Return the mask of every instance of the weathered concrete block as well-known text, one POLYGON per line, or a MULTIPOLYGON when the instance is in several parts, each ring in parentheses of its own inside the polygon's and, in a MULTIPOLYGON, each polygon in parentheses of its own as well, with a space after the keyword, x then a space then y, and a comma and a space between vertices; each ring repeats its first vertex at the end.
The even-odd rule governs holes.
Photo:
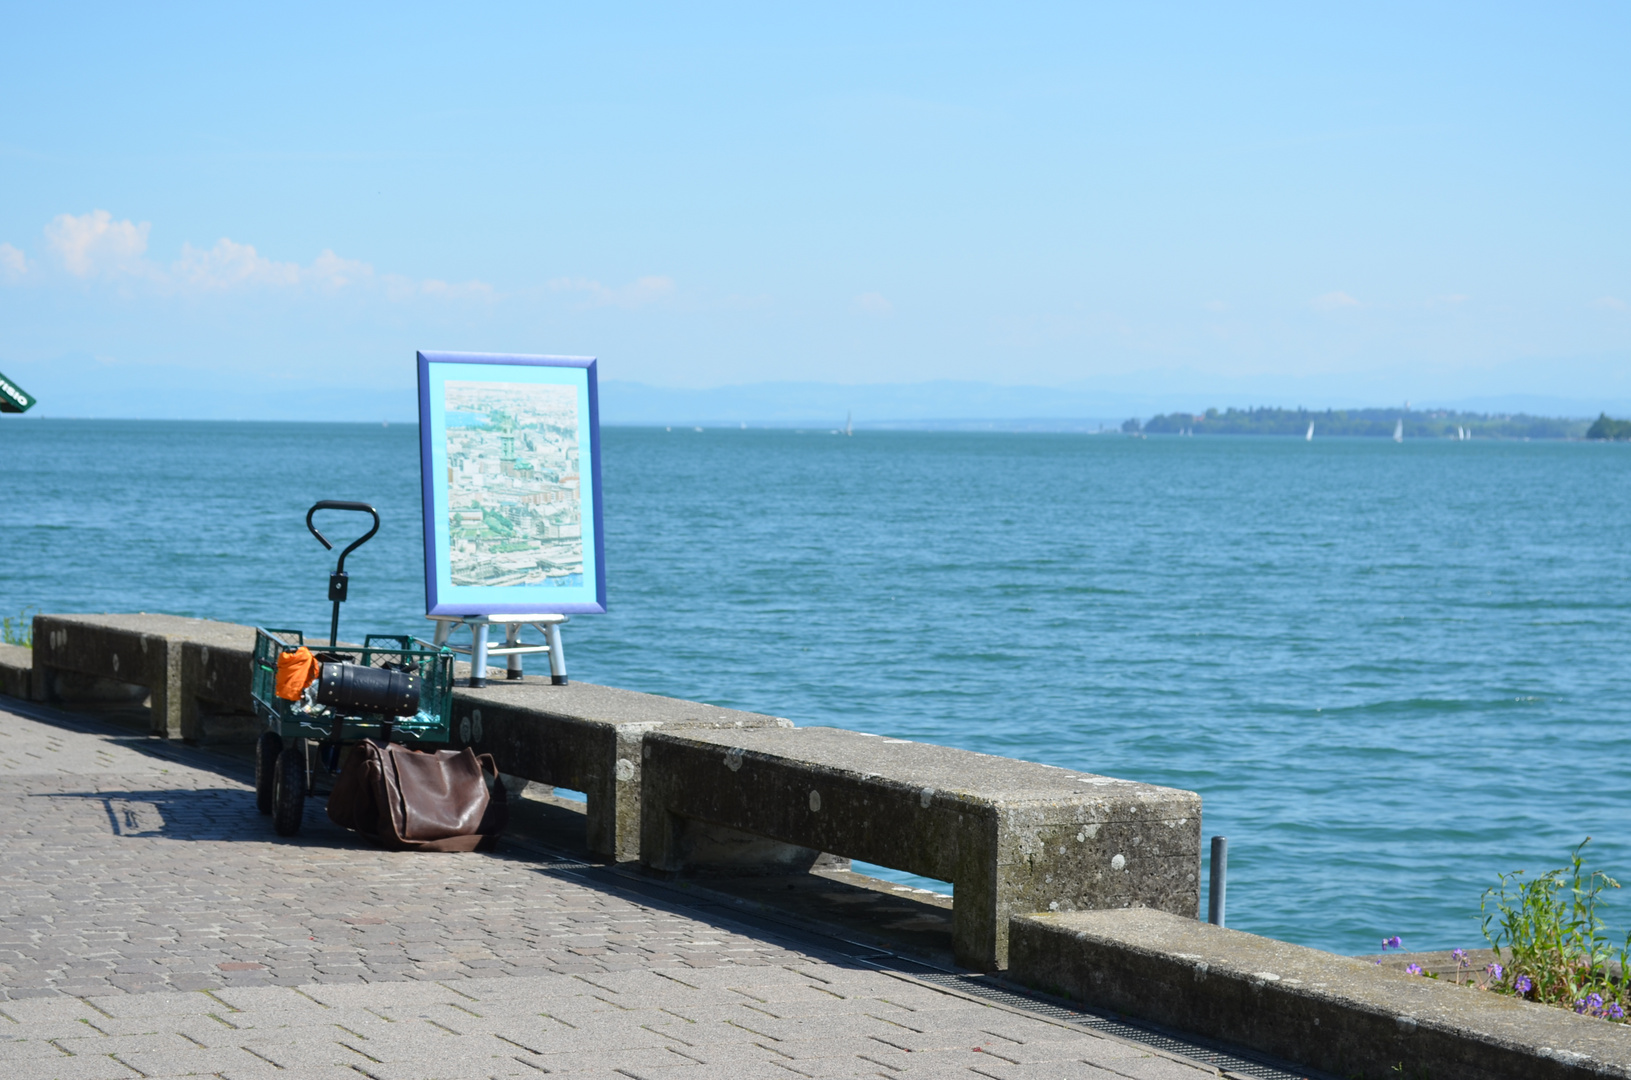
POLYGON ((641 744, 646 733, 671 727, 738 730, 765 727, 792 727, 789 720, 581 682, 557 687, 541 680, 507 681, 500 676, 481 689, 457 688, 454 694, 453 724, 455 743, 493 754, 502 771, 538 783, 584 792, 587 798, 586 844, 591 852, 621 862, 639 858, 642 769, 641 744))
POLYGON ((186 727, 197 733, 197 708, 192 693, 184 689, 183 656, 186 644, 224 648, 241 648, 246 638, 252 645, 254 629, 234 624, 166 615, 94 614, 90 615, 37 615, 34 620, 33 674, 30 689, 37 700, 105 699, 111 683, 145 688, 151 698, 152 732, 170 738, 184 737, 186 727))
POLYGON ((251 742, 264 728, 264 723, 255 716, 251 697, 252 669, 255 634, 253 627, 215 622, 207 640, 190 637, 181 643, 181 685, 180 736, 192 743, 251 742))
POLYGON ((1341 956, 1149 910, 1119 910, 1015 916, 1010 930, 1010 978, 1043 991, 1239 1045, 1344 1077, 1430 1076, 1438 1080, 1474 1080, 1631 1077, 1631 1029, 1569 1012, 1382 968, 1367 960, 1341 956))
POLYGON ((26 700, 31 698, 32 667, 32 650, 24 645, 0 644, 0 694, 26 700))
POLYGON ((641 858, 655 868, 677 872, 709 861, 719 846, 708 841, 722 827, 804 849, 859 859, 955 883, 954 944, 959 963, 990 971, 1007 964, 1009 917, 1022 912, 1142 906, 1194 916, 1198 907, 1201 800, 1197 794, 977 753, 823 727, 709 732, 664 730, 646 734, 641 858))

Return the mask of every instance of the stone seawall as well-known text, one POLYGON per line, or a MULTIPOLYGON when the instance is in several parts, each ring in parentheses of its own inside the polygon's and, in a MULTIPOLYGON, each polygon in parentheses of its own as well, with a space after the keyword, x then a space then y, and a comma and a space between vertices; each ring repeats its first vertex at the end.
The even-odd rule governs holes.
MULTIPOLYGON (((1196 793, 839 729, 796 726, 787 719, 578 682, 556 687, 546 678, 496 679, 483 689, 458 688, 453 699, 455 743, 494 754, 510 780, 584 791, 584 845, 601 859, 667 878, 729 874, 789 881, 851 856, 955 882, 946 935, 957 964, 1095 1009, 1177 1029, 1347 1077, 1631 1077, 1631 1030, 1591 1018, 1405 975, 1371 964, 1197 922, 1202 803, 1196 793)), ((0 645, 0 695, 44 701, 93 703, 149 720, 152 736, 195 743, 243 741, 259 730, 248 695, 254 628, 152 615, 43 615, 35 619, 35 649, 0 645)), ((778 893, 783 884, 754 889, 717 885, 742 895, 778 893)))
MULTIPOLYGON (((826 728, 797 728, 790 720, 580 682, 563 686, 536 677, 454 690, 453 743, 493 754, 506 775, 587 795, 586 847, 601 858, 638 863, 669 876, 710 872, 724 860, 733 874, 801 874, 825 856, 827 865, 851 856, 954 882, 952 950, 959 964, 990 972, 1006 967, 1009 917, 1030 911, 1142 906, 1194 917, 1199 901, 1200 797, 1189 792, 949 748, 826 728)), ((249 695, 254 628, 161 614, 37 615, 27 690, 37 701, 147 700, 152 734, 197 743, 244 737, 255 732, 249 695)))
POLYGON ((1150 910, 1107 910, 1064 914, 1042 913, 1013 919, 1011 980, 1082 1004, 1209 1037, 1347 1077, 1381 1080, 1400 1076, 1455 1080, 1572 1080, 1607 1077, 1631 1078, 1631 1028, 1561 1009, 1390 970, 1363 958, 1345 957, 1150 910))

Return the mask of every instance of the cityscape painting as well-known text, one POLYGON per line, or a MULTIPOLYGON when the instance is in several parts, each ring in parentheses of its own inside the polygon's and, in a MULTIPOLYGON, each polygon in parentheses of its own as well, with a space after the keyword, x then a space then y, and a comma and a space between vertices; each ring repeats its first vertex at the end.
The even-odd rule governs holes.
POLYGON ((583 568, 582 530, 578 496, 579 470, 577 395, 573 386, 514 383, 450 382, 444 383, 451 580, 454 585, 581 585, 583 568))
POLYGON ((577 358, 420 353, 421 445, 424 480, 428 613, 484 614, 604 611, 598 472, 598 414, 593 361, 577 358))

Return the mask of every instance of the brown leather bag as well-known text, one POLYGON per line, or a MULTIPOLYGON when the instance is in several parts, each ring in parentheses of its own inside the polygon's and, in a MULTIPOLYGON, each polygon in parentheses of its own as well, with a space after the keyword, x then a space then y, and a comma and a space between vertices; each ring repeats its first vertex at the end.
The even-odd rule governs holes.
POLYGON ((475 755, 471 749, 419 752, 397 744, 381 744, 368 740, 355 747, 345 761, 328 802, 328 814, 332 821, 392 850, 468 851, 499 835, 507 821, 507 797, 491 754, 475 755))

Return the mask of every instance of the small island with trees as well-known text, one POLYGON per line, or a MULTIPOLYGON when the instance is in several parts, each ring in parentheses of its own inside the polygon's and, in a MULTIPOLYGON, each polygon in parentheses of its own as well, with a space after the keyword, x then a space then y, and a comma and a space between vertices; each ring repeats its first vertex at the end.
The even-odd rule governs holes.
POLYGON ((1586 438, 1594 440, 1624 441, 1631 440, 1631 420, 1618 420, 1610 418, 1603 412, 1586 432, 1586 438))
POLYGON ((1129 433, 1186 435, 1257 435, 1306 436, 1312 423, 1315 436, 1392 437, 1402 422, 1402 436, 1414 439, 1572 439, 1631 440, 1631 421, 1614 420, 1602 414, 1596 421, 1517 414, 1491 414, 1444 410, 1415 410, 1395 408, 1370 408, 1317 411, 1313 410, 1260 407, 1248 409, 1207 409, 1204 414, 1176 413, 1156 416, 1145 422, 1130 419, 1122 428, 1129 433))

